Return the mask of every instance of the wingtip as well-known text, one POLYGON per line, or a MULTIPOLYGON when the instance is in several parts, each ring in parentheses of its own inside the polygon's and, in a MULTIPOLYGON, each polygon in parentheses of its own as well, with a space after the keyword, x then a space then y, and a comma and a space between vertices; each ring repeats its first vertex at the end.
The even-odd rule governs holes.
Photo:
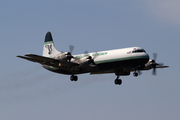
POLYGON ((18 55, 18 56, 15 57, 22 58, 23 58, 23 59, 27 57, 23 56, 18 55))

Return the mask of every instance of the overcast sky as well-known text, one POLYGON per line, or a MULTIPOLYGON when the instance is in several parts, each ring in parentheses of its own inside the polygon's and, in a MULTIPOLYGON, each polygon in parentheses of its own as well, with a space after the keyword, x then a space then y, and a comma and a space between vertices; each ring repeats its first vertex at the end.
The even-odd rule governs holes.
POLYGON ((1 41, 0 48, 1 59, 0 80, 0 119, 3 120, 92 120, 161 120, 176 120, 180 119, 180 91, 179 68, 180 54, 179 56, 180 38, 180 0, 85 0, 65 0, 67 1, 58 0, 0 0, 0 37, 1 41), (157 70, 157 76, 152 76, 152 70, 148 71, 144 71, 142 75, 135 78, 132 74, 129 76, 121 76, 123 82, 121 86, 114 85, 114 81, 116 77, 114 74, 92 75, 86 74, 78 75, 79 79, 77 82, 70 82, 70 76, 53 73, 42 68, 39 64, 30 62, 16 57, 18 55, 23 55, 27 53, 31 53, 41 55, 45 36, 48 31, 52 32, 56 48, 60 51, 69 51, 69 45, 74 45, 75 47, 73 54, 80 54, 87 50, 90 52, 138 46, 144 48, 151 57, 154 52, 158 53, 157 62, 170 66, 169 68, 157 70))

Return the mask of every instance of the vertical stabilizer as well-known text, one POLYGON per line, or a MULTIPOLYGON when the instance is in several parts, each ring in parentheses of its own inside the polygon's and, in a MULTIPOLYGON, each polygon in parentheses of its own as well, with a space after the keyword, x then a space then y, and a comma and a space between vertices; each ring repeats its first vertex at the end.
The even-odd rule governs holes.
POLYGON ((48 57, 53 57, 59 53, 61 52, 57 51, 54 45, 53 39, 51 33, 52 32, 48 32, 45 37, 45 40, 43 50, 43 56, 48 57))

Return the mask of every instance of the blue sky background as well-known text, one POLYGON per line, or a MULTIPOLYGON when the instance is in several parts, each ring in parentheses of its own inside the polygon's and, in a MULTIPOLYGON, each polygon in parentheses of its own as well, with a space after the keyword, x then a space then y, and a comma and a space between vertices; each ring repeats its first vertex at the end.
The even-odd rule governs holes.
POLYGON ((0 0, 0 36, 1 40, 0 49, 1 58, 0 81, 0 120, 47 120, 51 119, 55 120, 59 119, 66 120, 90 120, 95 119, 110 120, 117 120, 121 119, 126 120, 134 119, 141 120, 156 120, 160 119, 167 120, 176 120, 180 119, 180 91, 179 68, 180 54, 179 56, 180 38, 180 1, 178 0, 100 0, 70 0, 66 1, 58 0, 15 0, 0 0), (151 57, 154 52, 158 53, 157 62, 163 62, 171 68, 157 70, 157 76, 153 76, 151 71, 144 71, 142 75, 135 78, 132 74, 129 76, 121 77, 124 83, 120 86, 114 85, 114 79, 117 77, 113 74, 97 75, 90 76, 89 74, 79 75, 79 80, 76 82, 71 82, 68 76, 50 72, 42 68, 39 64, 30 62, 16 57, 18 55, 23 55, 27 53, 31 53, 41 55, 43 47, 45 33, 51 30, 56 48, 60 51, 69 51, 69 45, 74 45, 75 47, 73 54, 77 54, 82 53, 87 50, 90 52, 137 46, 144 48, 151 57))

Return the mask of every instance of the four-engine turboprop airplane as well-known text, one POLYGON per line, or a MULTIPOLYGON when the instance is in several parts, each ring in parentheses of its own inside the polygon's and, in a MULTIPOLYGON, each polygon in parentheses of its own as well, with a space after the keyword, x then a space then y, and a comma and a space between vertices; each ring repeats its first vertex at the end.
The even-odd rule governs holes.
POLYGON ((155 60, 157 56, 158 55, 154 53, 154 61, 153 59, 149 59, 149 55, 147 54, 145 50, 139 47, 134 47, 119 49, 103 51, 98 52, 90 53, 85 52, 84 54, 75 55, 71 55, 72 51, 74 47, 70 45, 70 52, 61 52, 57 51, 54 45, 54 44, 51 33, 49 32, 48 32, 45 37, 45 41, 43 50, 43 54, 42 56, 33 54, 27 54, 24 56, 16 56, 33 62, 35 62, 40 63, 44 68, 53 72, 69 75, 71 75, 70 80, 73 81, 77 81, 78 79, 77 74, 81 74, 86 73, 95 74, 116 73, 114 74, 118 77, 114 81, 116 85, 122 85, 122 80, 118 78, 121 76, 126 76, 130 75, 130 72, 135 72, 132 74, 136 77, 137 77, 139 73, 140 75, 142 70, 148 70, 153 69, 153 75, 156 75, 156 68, 164 68, 169 67, 162 64, 160 64, 156 63, 155 60))

